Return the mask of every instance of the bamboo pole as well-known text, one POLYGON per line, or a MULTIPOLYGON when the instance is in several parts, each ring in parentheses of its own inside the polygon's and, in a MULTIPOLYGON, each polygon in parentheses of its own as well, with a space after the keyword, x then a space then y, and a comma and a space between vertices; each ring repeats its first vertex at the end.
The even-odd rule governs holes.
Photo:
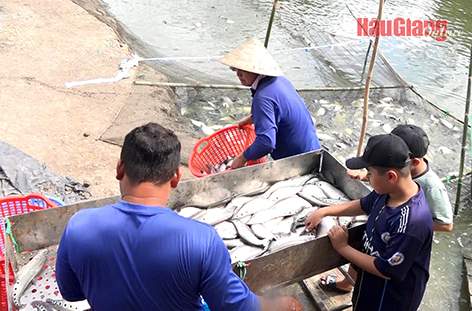
POLYGON ((367 124, 368 110, 369 93, 371 80, 377 54, 380 38, 380 31, 384 1, 385 0, 379 0, 379 11, 377 23, 378 27, 375 30, 376 37, 375 40, 373 52, 366 80, 366 85, 364 95, 363 121, 361 131, 359 143, 358 148, 357 156, 361 155, 363 143, 366 131, 367 124))
POLYGON ((273 22, 277 5, 278 1, 279 0, 274 0, 274 2, 272 10, 271 15, 268 26, 265 39, 264 45, 266 48, 268 47, 269 39, 273 22))
POLYGON ((471 53, 469 67, 469 75, 467 93, 465 109, 463 128, 462 141, 462 145, 460 163, 458 184, 456 198, 454 213, 457 216, 459 208, 461 194, 463 173, 464 169, 464 162, 467 142, 468 130, 469 112, 471 96, 472 72, 472 44, 471 46, 471 53))

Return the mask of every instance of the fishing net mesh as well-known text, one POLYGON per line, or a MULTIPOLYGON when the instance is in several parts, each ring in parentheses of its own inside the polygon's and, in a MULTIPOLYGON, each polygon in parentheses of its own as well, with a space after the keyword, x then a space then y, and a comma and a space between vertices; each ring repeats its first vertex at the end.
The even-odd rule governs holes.
MULTIPOLYGON (((182 139, 183 154, 182 158, 184 164, 197 140, 229 124, 234 124, 243 117, 250 114, 251 98, 249 90, 242 88, 234 80, 217 77, 211 73, 204 74, 205 68, 225 68, 214 59, 209 59, 204 62, 194 63, 190 65, 180 62, 140 62, 136 83, 119 114, 107 130, 101 135, 99 139, 120 145, 128 131, 135 127, 150 121, 159 122, 174 130, 182 139), (156 95, 156 103, 149 104, 143 97, 156 95), (167 94, 167 106, 162 106, 162 92, 167 94), (166 76, 164 77, 156 73, 154 69, 166 76), (168 83, 163 89, 162 82, 168 83), (160 98, 161 104, 156 104, 160 98)), ((322 146, 341 161, 356 155, 361 131, 366 78, 373 51, 369 40, 355 40, 308 29, 303 36, 292 38, 299 46, 285 51, 273 51, 274 57, 280 62, 285 57, 310 59, 298 72, 299 76, 306 72, 307 80, 303 83, 294 83, 314 119, 322 146)), ((368 111, 367 131, 364 146, 370 136, 389 132, 399 124, 416 124, 425 130, 431 142, 427 156, 433 168, 440 177, 452 176, 458 170, 461 147, 462 123, 426 99, 405 81, 392 67, 379 49, 372 77, 368 111)), ((470 172, 470 153, 466 152, 466 172, 470 172)), ((293 75, 294 70, 281 68, 293 75)))

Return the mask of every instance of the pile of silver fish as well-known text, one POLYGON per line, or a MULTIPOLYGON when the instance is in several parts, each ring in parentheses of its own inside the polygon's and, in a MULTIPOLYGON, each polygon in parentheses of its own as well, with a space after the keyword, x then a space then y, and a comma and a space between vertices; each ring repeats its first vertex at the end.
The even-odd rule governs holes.
MULTIPOLYGON (((213 165, 206 164, 207 169, 209 170, 209 174, 215 174, 213 173, 223 172, 227 170, 231 169, 232 164, 234 159, 234 157, 232 157, 228 156, 224 161, 213 166, 213 165)), ((202 170, 201 169, 201 173, 205 175, 208 174, 206 171, 202 170)))
POLYGON ((229 250, 232 263, 249 260, 309 241, 327 234, 330 228, 339 223, 347 226, 354 221, 352 217, 345 218, 324 217, 317 229, 306 233, 305 220, 309 214, 321 207, 347 202, 351 199, 341 191, 316 175, 309 174, 277 182, 259 191, 252 191, 251 196, 247 194, 235 197, 227 203, 209 208, 202 206, 185 206, 180 209, 179 215, 213 225, 229 250))

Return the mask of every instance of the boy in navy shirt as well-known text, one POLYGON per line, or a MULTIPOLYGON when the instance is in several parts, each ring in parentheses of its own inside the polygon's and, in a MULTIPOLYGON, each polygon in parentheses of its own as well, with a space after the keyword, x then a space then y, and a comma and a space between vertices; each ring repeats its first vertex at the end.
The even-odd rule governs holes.
POLYGON ((348 245, 348 230, 344 227, 336 226, 331 229, 328 235, 334 248, 344 257, 359 268, 352 298, 353 310, 397 310, 414 311, 419 307, 428 280, 433 231, 433 220, 422 189, 412 180, 410 172, 410 153, 407 145, 400 137, 391 134, 370 137, 363 156, 347 160, 346 166, 351 169, 367 168, 369 180, 374 190, 364 198, 347 203, 319 209, 306 219, 307 231, 312 230, 324 216, 351 216, 369 214, 362 253, 348 245))

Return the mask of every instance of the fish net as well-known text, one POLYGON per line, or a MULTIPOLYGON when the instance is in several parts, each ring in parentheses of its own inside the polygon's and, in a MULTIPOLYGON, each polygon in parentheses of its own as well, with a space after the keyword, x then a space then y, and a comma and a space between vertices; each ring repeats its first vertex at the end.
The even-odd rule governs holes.
MULTIPOLYGON (((192 62, 140 62, 139 71, 133 89, 120 112, 107 130, 99 138, 110 143, 121 144, 126 133, 133 128, 149 121, 159 122, 172 129, 182 138, 182 159, 185 164, 197 140, 239 120, 250 113, 251 107, 250 91, 239 84, 233 73, 215 59, 209 58, 204 61, 192 62), (156 107, 157 103, 144 100, 146 96, 156 96, 165 92, 166 107, 156 107), (165 77, 158 74, 153 70, 163 73, 165 77)), ((283 50, 273 50, 272 53, 305 102, 315 122, 322 146, 344 163, 345 159, 356 155, 361 131, 366 78, 373 50, 369 40, 346 38, 314 30, 306 30, 303 35, 291 37, 289 46, 283 50), (283 68, 285 59, 295 59, 304 64, 295 68, 283 68)), ((426 157, 440 177, 448 178, 458 173, 460 160, 462 125, 461 121, 452 116, 427 99, 397 73, 379 49, 372 77, 369 99, 366 142, 371 135, 388 133, 399 124, 415 124, 423 128, 428 135, 431 143, 426 157)), ((470 152, 466 156, 466 172, 470 172, 470 152)), ((271 45, 282 45, 275 36, 271 45)))

